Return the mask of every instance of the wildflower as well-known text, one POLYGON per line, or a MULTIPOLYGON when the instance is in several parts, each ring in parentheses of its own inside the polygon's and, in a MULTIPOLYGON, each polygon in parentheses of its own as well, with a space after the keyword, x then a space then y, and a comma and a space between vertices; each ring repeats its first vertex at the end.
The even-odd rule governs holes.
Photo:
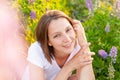
POLYGON ((80 22, 85 22, 85 20, 81 19, 80 22))
POLYGON ((116 63, 117 52, 117 48, 114 46, 113 46, 110 51, 109 57, 110 56, 111 57, 113 62, 116 63))
POLYGON ((108 74, 109 72, 108 76, 110 80, 113 80, 115 75, 114 76, 115 71, 114 66, 113 67, 112 63, 110 63, 108 69, 108 74))
POLYGON ((105 32, 110 32, 110 26, 108 22, 105 28, 105 32))
POLYGON ((36 17, 36 13, 33 11, 30 12, 30 17, 31 19, 35 19, 36 17))
POLYGON ((98 51, 98 53, 102 58, 106 58, 108 55, 106 51, 102 49, 98 51))
POLYGON ((112 10, 112 6, 109 6, 108 9, 111 13, 112 10))
POLYGON ((100 0, 96 0, 95 3, 95 8, 96 10, 99 6, 100 8, 100 0))
POLYGON ((105 4, 102 0, 100 3, 100 7, 105 7, 105 4))
POLYGON ((86 0, 86 5, 91 13, 92 11, 93 13, 93 8, 92 1, 90 0, 86 0))

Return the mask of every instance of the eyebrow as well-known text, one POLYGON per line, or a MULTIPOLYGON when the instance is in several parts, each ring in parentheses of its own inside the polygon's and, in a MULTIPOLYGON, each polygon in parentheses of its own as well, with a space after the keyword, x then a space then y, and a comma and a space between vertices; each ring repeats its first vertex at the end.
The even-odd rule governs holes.
MULTIPOLYGON (((56 34, 59 34, 61 32, 55 32, 51 34, 52 36, 56 34)), ((69 25, 65 28, 67 29, 72 25, 69 25)))

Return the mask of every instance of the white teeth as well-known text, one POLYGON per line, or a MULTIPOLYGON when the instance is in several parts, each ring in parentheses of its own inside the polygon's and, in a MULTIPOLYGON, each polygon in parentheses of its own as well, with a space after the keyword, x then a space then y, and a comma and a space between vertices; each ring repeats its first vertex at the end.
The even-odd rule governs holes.
POLYGON ((66 46, 66 48, 71 46, 71 42, 70 44, 64 46, 65 48, 66 46))

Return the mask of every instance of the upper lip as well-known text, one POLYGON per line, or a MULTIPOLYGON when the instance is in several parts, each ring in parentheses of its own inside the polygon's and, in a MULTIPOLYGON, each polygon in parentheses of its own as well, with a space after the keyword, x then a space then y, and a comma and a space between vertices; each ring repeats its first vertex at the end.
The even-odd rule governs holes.
POLYGON ((64 47, 68 47, 73 43, 71 42, 66 44, 65 43, 64 47))

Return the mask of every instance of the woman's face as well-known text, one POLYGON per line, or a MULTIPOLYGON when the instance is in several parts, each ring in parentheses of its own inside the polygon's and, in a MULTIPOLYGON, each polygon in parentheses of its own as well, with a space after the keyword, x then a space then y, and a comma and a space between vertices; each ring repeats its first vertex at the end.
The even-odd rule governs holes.
POLYGON ((63 18, 59 18, 55 20, 52 20, 48 28, 48 35, 49 41, 48 42, 49 46, 53 46, 54 50, 54 54, 65 55, 65 54, 69 54, 73 51, 75 47, 76 37, 74 36, 76 36, 72 26, 67 19, 63 18))

